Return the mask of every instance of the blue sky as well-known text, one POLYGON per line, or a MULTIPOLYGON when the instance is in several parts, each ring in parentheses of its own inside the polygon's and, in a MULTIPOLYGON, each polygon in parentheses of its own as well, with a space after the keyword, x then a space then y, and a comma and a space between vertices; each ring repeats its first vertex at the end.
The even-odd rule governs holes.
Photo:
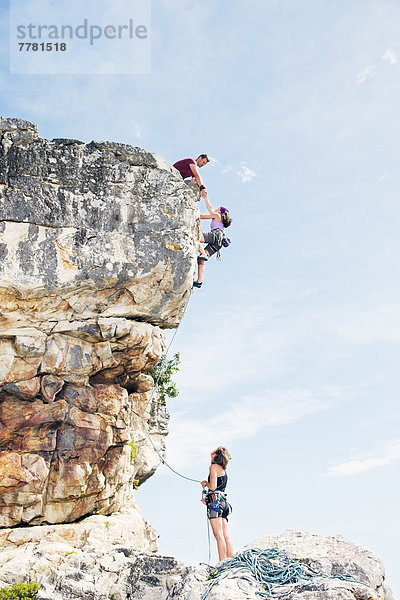
MULTIPOLYGON (((399 596, 400 578, 398 571, 400 434, 398 364, 400 332, 399 250, 400 6, 397 0, 351 0, 333 3, 327 0, 280 0, 216 1, 153 0, 151 28, 152 66, 149 75, 11 75, 9 71, 8 3, 0 2, 0 29, 3 42, 0 60, 0 115, 21 117, 38 123, 41 136, 122 141, 159 153, 170 162, 206 151, 214 160, 201 171, 213 203, 229 207, 234 221, 230 230, 231 246, 223 251, 222 262, 208 261, 203 289, 195 290, 171 352, 181 352, 180 397, 170 402, 171 420, 167 459, 186 474, 201 479, 207 475, 209 451, 219 444, 227 445, 232 455, 229 490, 234 512, 230 522, 235 549, 260 536, 292 527, 329 535, 340 534, 374 551, 386 564, 389 582, 399 596)), ((197 487, 162 469, 137 492, 141 511, 160 533, 160 551, 191 562, 207 560, 206 522, 197 487)))

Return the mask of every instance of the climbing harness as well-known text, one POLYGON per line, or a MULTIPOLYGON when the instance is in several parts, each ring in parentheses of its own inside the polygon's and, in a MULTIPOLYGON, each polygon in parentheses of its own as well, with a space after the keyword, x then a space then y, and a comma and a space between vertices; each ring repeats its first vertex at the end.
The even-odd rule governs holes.
POLYGON ((216 244, 215 244, 218 248, 216 255, 217 260, 221 260, 221 256, 220 251, 222 247, 227 247, 230 245, 231 241, 226 235, 224 231, 222 229, 218 228, 219 229, 214 229, 213 232, 215 234, 216 238, 216 244))
POLYGON ((221 248, 223 244, 223 239, 225 234, 221 228, 218 228, 211 231, 214 233, 216 241, 216 244, 221 248))
MULTIPOLYGON (((216 491, 209 490, 204 497, 207 507, 207 512, 210 518, 215 518, 221 516, 228 516, 232 512, 232 508, 227 500, 227 496, 226 492, 215 490, 216 491)), ((204 495, 204 488, 203 493, 204 495)))
POLYGON ((370 587, 369 584, 360 581, 348 574, 334 574, 329 576, 321 574, 307 565, 294 560, 288 556, 286 552, 277 548, 263 549, 252 548, 244 551, 234 557, 224 561, 209 574, 211 580, 202 596, 201 600, 205 600, 213 587, 223 579, 232 574, 236 574, 242 571, 249 571, 263 587, 264 591, 257 591, 256 594, 264 598, 282 598, 290 594, 292 589, 279 594, 278 588, 285 585, 293 584, 303 581, 306 586, 315 578, 338 579, 370 587))
POLYGON ((222 242, 222 246, 227 247, 229 246, 231 242, 230 238, 228 238, 224 233, 224 236, 222 242))
POLYGON ((214 510, 215 511, 220 514, 222 513, 221 504, 222 498, 227 496, 226 495, 225 493, 219 492, 215 491, 217 492, 209 492, 206 497, 206 501, 210 509, 214 510))

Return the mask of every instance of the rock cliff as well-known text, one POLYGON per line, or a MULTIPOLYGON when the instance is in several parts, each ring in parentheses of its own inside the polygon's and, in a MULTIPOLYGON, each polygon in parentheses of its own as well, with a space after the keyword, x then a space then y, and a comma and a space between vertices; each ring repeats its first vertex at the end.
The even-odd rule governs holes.
MULTIPOLYGON (((0 118, 0 587, 34 579, 40 586, 37 600, 239 600, 257 597, 261 584, 244 572, 234 572, 208 591, 210 569, 205 565, 188 567, 173 558, 157 555, 157 532, 141 518, 132 490, 154 473, 163 453, 168 421, 167 407, 152 393, 153 381, 147 372, 156 365, 165 347, 163 329, 178 326, 191 288, 196 255, 198 210, 194 193, 161 157, 124 144, 57 139, 50 141, 39 138, 35 124, 20 120, 0 118)), ((259 539, 253 544, 260 548, 279 547, 297 560, 315 568, 321 575, 306 585, 303 581, 283 590, 289 600, 395 600, 385 585, 384 565, 368 551, 338 537, 325 538, 297 531, 259 539), (331 575, 345 572, 358 581, 332 580, 331 575)))
POLYGON ((159 156, 128 145, 106 142, 92 142, 87 145, 76 140, 56 139, 52 141, 41 139, 34 124, 16 119, 0 119, 1 148, 0 153, 0 255, 1 263, 0 302, 4 319, 15 321, 17 315, 19 324, 28 326, 39 321, 76 321, 78 329, 82 320, 121 317, 140 320, 164 327, 174 327, 178 324, 185 299, 190 289, 195 257, 195 216, 197 212, 194 196, 176 171, 159 156))
MULTIPOLYGON (((140 416, 150 398, 153 382, 146 373, 156 365, 164 349, 164 328, 177 327, 190 291, 195 263, 198 209, 195 196, 176 171, 159 156, 125 144, 58 139, 50 141, 39 138, 36 125, 22 120, 0 118, 0 526, 7 527, 23 524, 68 523, 92 514, 111 514, 131 501, 133 487, 151 475, 160 461, 149 442, 140 416)), ((143 418, 158 451, 164 452, 168 412, 154 395, 143 418)))

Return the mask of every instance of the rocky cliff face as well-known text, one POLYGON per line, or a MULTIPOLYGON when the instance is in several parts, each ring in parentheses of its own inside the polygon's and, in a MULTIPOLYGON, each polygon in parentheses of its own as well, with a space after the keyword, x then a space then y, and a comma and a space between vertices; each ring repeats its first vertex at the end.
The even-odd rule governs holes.
MULTIPOLYGON (((163 328, 177 327, 189 294, 195 264, 198 210, 195 196, 178 175, 161 157, 124 144, 57 139, 50 141, 39 138, 35 124, 17 119, 0 119, 0 527, 28 524, 71 522, 91 514, 110 514, 131 502, 133 486, 152 475, 159 461, 148 439, 140 416, 151 396, 152 380, 146 373, 157 363, 164 349, 163 328)), ((143 418, 158 451, 163 452, 168 416, 166 409, 154 396, 143 418)))
POLYGON ((165 327, 174 327, 178 324, 185 299, 190 289, 195 257, 195 216, 197 212, 194 197, 177 172, 158 156, 128 145, 105 142, 92 142, 87 145, 76 140, 59 139, 48 141, 38 137, 36 126, 28 122, 15 119, 0 119, 1 146, 0 151, 0 257, 1 261, 0 302, 4 318, 14 320, 18 310, 18 321, 27 325, 39 321, 75 321, 115 317, 137 319, 165 327))

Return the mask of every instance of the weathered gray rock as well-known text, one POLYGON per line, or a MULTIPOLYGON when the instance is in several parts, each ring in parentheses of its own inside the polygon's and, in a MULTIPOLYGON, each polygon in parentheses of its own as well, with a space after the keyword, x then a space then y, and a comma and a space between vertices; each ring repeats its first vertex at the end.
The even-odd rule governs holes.
POLYGON ((196 219, 198 212, 195 195, 182 180, 178 173, 159 156, 132 146, 109 142, 92 142, 87 145, 75 140, 45 140, 38 137, 36 125, 17 119, 0 119, 0 303, 3 320, 17 320, 23 324, 48 320, 73 320, 112 316, 139 319, 165 327, 175 327, 179 321, 191 286, 195 263, 197 234, 196 219))
MULTIPOLYGON (((208 577, 210 570, 205 564, 187 567, 173 558, 138 552, 137 543, 149 544, 145 533, 129 533, 129 527, 123 527, 123 521, 117 515, 106 519, 97 515, 78 524, 45 528, 45 536, 39 534, 40 527, 0 532, 0 557, 4 558, 0 571, 0 585, 10 584, 21 580, 21 572, 40 584, 39 600, 107 600, 111 597, 115 600, 200 600, 209 585, 208 577)), ((395 600, 385 585, 384 568, 382 562, 366 549, 358 547, 339 536, 327 538, 302 532, 288 531, 281 535, 269 536, 256 541, 251 547, 269 548, 274 546, 284 550, 293 558, 312 566, 327 576, 336 573, 350 573, 366 585, 319 577, 307 584, 301 582, 280 588, 279 593, 288 593, 287 600, 395 600)), ((260 584, 251 576, 242 571, 232 574, 210 589, 207 600, 256 600, 258 591, 262 591, 260 584)), ((133 530, 146 531, 137 525, 133 525, 133 530)))
MULTIPOLYGON (((103 597, 109 599, 119 578, 118 573, 120 567, 124 568, 129 564, 130 571, 134 572, 131 556, 146 564, 146 555, 151 559, 151 555, 145 554, 140 558, 139 552, 151 553, 157 550, 157 535, 154 529, 143 520, 135 503, 131 502, 118 513, 107 516, 94 515, 71 525, 38 526, 14 529, 4 529, 0 531, 0 587, 18 582, 23 578, 37 581, 41 585, 40 598, 86 598, 86 594, 93 591, 93 598, 99 594, 103 597)), ((133 576, 138 577, 138 571, 133 576)))
MULTIPOLYGON (((245 547, 244 550, 250 548, 278 548, 285 551, 291 558, 312 568, 322 575, 308 582, 302 581, 292 585, 281 586, 276 592, 284 595, 289 600, 393 600, 393 594, 385 585, 385 571, 383 563, 368 550, 353 544, 341 536, 325 537, 304 532, 290 530, 278 535, 270 535, 259 539, 245 547), (335 574, 348 574, 361 583, 331 578, 335 574)), ((263 590, 255 578, 244 571, 232 571, 232 573, 211 588, 206 600, 244 600, 248 598, 257 598, 257 592, 263 590)), ((204 566, 190 568, 186 575, 176 584, 168 597, 175 600, 201 600, 207 584, 204 580, 204 566)))
MULTIPOLYGON (((129 388, 133 386, 137 376, 143 371, 147 371, 153 368, 159 359, 164 348, 164 335, 161 329, 152 325, 127 319, 109 317, 92 320, 48 322, 40 323, 33 327, 24 327, 14 323, 8 326, 0 321, 0 385, 28 381, 38 376, 44 377, 50 374, 65 381, 89 384, 89 380, 97 383, 114 382, 129 388)), ((42 378, 42 391, 45 390, 42 378)))

